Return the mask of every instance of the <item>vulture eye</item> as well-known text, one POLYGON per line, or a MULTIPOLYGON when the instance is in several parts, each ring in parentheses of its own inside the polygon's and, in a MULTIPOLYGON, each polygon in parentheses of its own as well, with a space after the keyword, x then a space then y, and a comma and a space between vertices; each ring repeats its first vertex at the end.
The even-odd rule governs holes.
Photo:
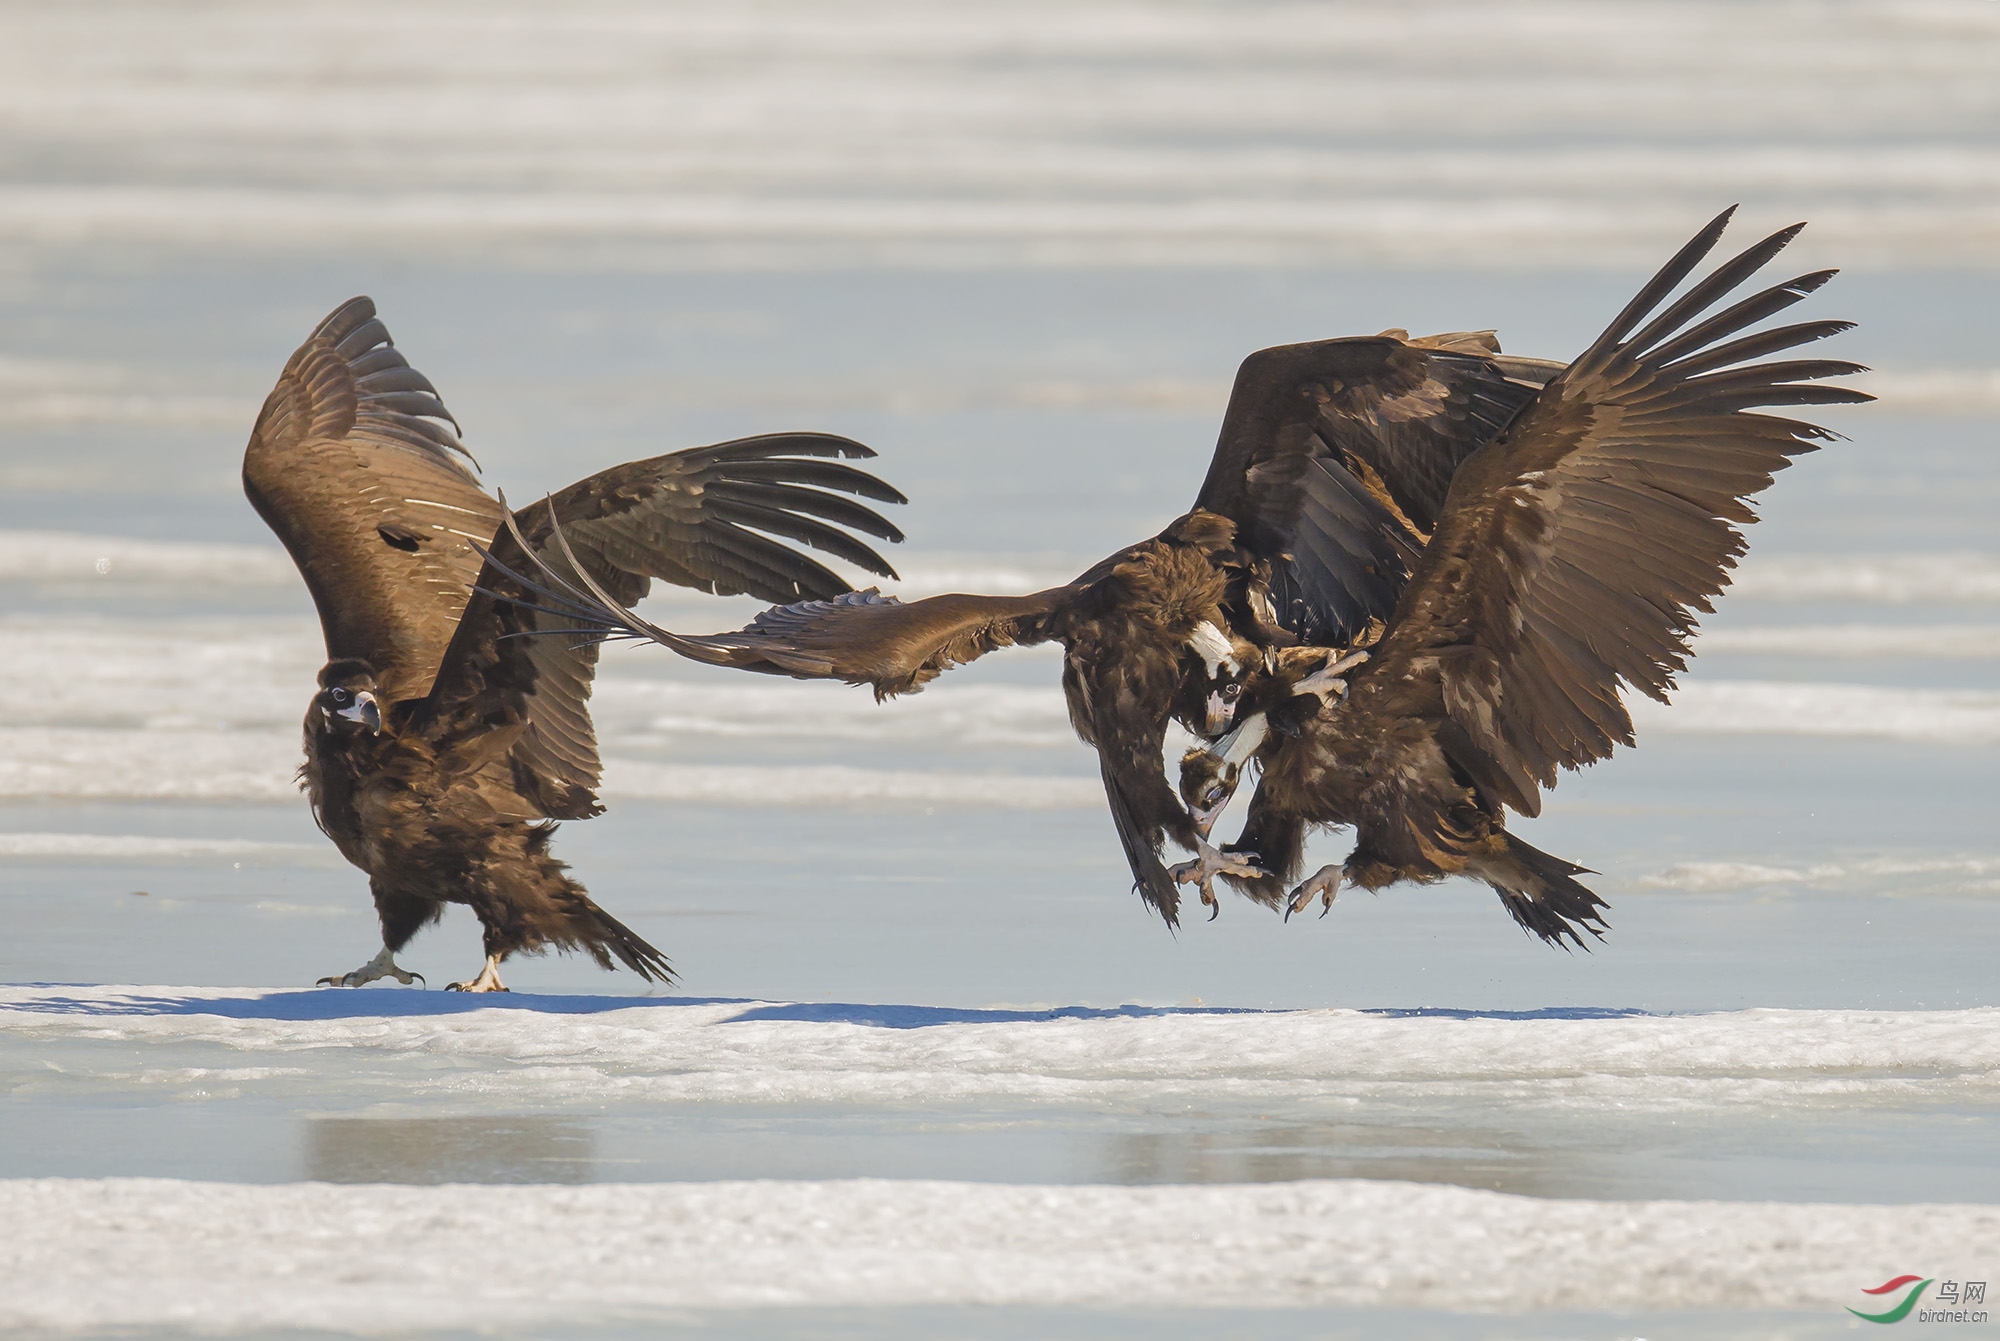
POLYGON ((1221 691, 1222 696, 1227 700, 1233 700, 1240 696, 1242 689, 1242 685, 1236 681, 1224 686, 1221 691))
POLYGON ((346 702, 349 696, 347 690, 337 687, 329 690, 329 696, 332 702, 337 704, 346 702))

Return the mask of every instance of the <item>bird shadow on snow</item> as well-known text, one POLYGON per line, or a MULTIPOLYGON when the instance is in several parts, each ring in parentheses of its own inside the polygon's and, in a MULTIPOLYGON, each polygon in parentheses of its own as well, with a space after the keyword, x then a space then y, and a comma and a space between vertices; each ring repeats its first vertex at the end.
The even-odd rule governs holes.
MULTIPOLYGON (((0 1004, 0 1012, 96 1016, 209 1016, 249 1020, 296 1021, 455 1015, 481 1010, 512 1010, 542 1014, 584 1016, 616 1011, 740 1005, 744 1009, 716 1023, 779 1021, 850 1024, 892 1029, 913 1029, 958 1024, 1025 1023, 1189 1016, 1291 1014, 1295 1011, 1205 1006, 1163 1007, 1128 1005, 1107 1008, 1078 1006, 1038 1009, 955 1008, 904 1004, 782 1003, 735 998, 693 997, 634 997, 519 993, 470 995, 390 989, 278 990, 255 996, 214 997, 196 994, 109 992, 94 995, 48 996, 0 1004)), ((1445 1008, 1365 1008, 1356 1013, 1386 1018, 1436 1018, 1466 1020, 1585 1020, 1645 1017, 1655 1013, 1633 1008, 1553 1007, 1528 1010, 1488 1010, 1445 1008)), ((30 987, 84 987, 79 984, 21 984, 30 987)))

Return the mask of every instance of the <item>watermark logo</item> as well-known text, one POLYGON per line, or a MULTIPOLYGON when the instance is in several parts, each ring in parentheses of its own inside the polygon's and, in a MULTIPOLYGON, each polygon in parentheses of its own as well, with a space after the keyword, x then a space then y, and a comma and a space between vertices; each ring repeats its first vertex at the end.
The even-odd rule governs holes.
POLYGON ((1877 1287, 1863 1290, 1866 1294, 1880 1296, 1889 1295, 1908 1286, 1908 1292, 1892 1307, 1881 1313, 1869 1313, 1850 1307, 1846 1310, 1865 1321, 1882 1324, 1889 1324, 1901 1322, 1915 1307, 1925 1288, 1932 1280, 1906 1274, 1894 1278, 1877 1287))
POLYGON ((1972 1307, 1984 1303, 1987 1282, 1946 1280, 1939 1284, 1935 1302, 1943 1307, 1917 1309, 1925 1290, 1936 1280, 1905 1273, 1863 1292, 1867 1295, 1889 1297, 1902 1292, 1899 1300, 1881 1312, 1868 1312, 1848 1306, 1847 1311, 1865 1321, 1880 1324, 1900 1323, 1916 1309, 1918 1322, 1986 1322, 1990 1317, 1985 1310, 1972 1307))

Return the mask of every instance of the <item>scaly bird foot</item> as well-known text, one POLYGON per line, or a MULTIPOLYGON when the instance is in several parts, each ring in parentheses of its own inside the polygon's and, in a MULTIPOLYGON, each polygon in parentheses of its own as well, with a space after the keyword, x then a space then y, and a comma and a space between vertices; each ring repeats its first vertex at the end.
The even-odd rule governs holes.
POLYGON ((1255 854, 1239 852, 1225 853, 1204 841, 1197 840, 1197 859, 1170 867, 1169 874, 1176 884, 1198 883, 1201 902, 1211 910, 1209 921, 1219 915, 1219 903, 1211 884, 1218 874, 1250 879, 1261 878, 1269 874, 1259 865, 1255 854))
POLYGON ((357 987, 384 977, 392 977, 404 985, 425 981, 422 975, 404 970, 394 963, 391 951, 385 946, 369 963, 350 973, 320 978, 316 984, 339 987, 357 987))
POLYGON ((1323 706, 1330 701, 1340 701, 1346 697, 1348 690, 1347 680, 1340 678, 1340 673, 1365 663, 1370 658, 1366 652, 1353 652, 1337 659, 1330 656, 1327 663, 1322 669, 1299 681, 1293 688, 1293 696, 1309 694, 1320 698, 1323 706))
POLYGON ((510 990, 500 980, 497 969, 500 956, 489 955, 485 965, 478 977, 469 982, 456 982, 448 984, 446 990, 451 991, 476 992, 506 992, 510 990))
POLYGON ((1322 917, 1329 911, 1344 878, 1344 867, 1336 865, 1327 865, 1300 885, 1293 891, 1285 916, 1286 922, 1293 913, 1302 912, 1316 893, 1323 902, 1322 917))

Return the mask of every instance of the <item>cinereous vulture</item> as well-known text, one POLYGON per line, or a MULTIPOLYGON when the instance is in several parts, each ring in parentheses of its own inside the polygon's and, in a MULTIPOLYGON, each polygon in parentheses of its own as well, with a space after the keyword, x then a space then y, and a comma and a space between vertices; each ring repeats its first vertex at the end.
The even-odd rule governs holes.
POLYGON ((1461 463, 1395 609, 1359 657, 1294 660, 1255 672, 1278 683, 1246 689, 1290 718, 1275 730, 1273 714, 1244 713, 1226 736, 1184 759, 1182 793, 1205 834, 1253 759, 1261 772, 1244 830, 1230 850, 1254 856, 1265 875, 1218 872, 1257 899, 1296 912, 1317 895, 1327 908, 1343 883, 1368 890, 1462 874, 1489 884, 1521 927, 1555 945, 1603 932, 1602 900, 1574 878, 1586 869, 1542 852, 1505 830, 1506 810, 1534 817, 1561 769, 1580 769, 1635 741, 1622 693, 1632 689, 1664 703, 1688 660, 1697 612, 1710 613, 1747 541, 1739 528, 1756 520, 1748 502, 1795 458, 1835 434, 1759 407, 1867 402, 1869 395, 1819 380, 1864 371, 1850 361, 1767 358, 1850 329, 1852 322, 1820 320, 1742 333, 1816 291, 1834 271, 1806 273, 1712 311, 1784 248, 1804 225, 1776 232, 1668 300, 1720 240, 1729 211, 1702 230, 1496 440, 1461 463), (1308 829, 1351 825, 1357 838, 1352 854, 1298 884, 1308 829), (1344 670, 1344 695, 1302 683, 1344 670), (1303 700, 1287 696, 1292 682, 1313 691, 1303 700))
POLYGON ((882 576, 894 576, 881 556, 842 527, 898 542, 898 529, 849 495, 900 504, 903 496, 876 478, 836 459, 873 457, 871 449, 842 437, 801 432, 739 439, 616 466, 574 484, 514 520, 478 483, 452 417, 429 381, 407 363, 365 296, 337 308, 293 355, 259 415, 242 467, 246 494, 295 559, 320 613, 328 658, 306 716, 302 783, 320 827, 370 880, 384 944, 364 967, 320 981, 353 987, 385 976, 412 982, 393 955, 451 902, 470 906, 484 928, 485 968, 463 990, 503 990, 497 967, 511 953, 580 949, 606 969, 616 960, 647 980, 671 980, 665 957, 596 904, 548 849, 556 821, 598 815, 599 756, 588 708, 598 649, 590 638, 521 636, 565 628, 567 619, 519 604, 509 570, 530 567, 556 518, 566 531, 566 555, 551 559, 569 578, 585 577, 628 604, 644 596, 654 578, 698 590, 778 601, 833 600, 849 583, 773 536, 790 538, 882 576))

